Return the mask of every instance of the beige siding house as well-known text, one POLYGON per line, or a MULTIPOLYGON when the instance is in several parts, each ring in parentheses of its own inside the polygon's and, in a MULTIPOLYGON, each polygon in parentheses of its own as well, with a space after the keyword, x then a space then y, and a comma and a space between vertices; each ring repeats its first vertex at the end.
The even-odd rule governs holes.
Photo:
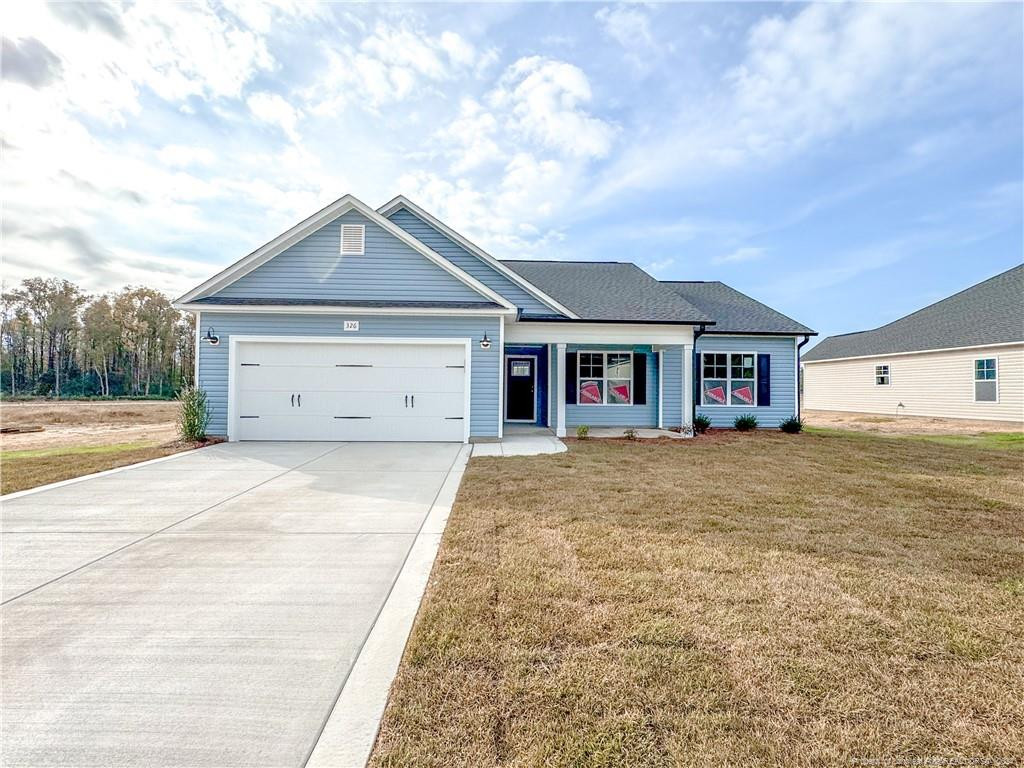
POLYGON ((878 329, 826 338, 802 358, 804 406, 811 409, 1021 422, 1024 426, 1024 266, 1019 266, 878 329))

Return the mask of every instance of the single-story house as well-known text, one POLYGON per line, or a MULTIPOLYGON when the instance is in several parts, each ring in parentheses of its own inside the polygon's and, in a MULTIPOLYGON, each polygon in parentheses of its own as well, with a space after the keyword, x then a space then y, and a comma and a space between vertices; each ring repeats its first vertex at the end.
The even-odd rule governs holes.
POLYGON ((1018 266, 888 324, 872 330, 827 337, 803 356, 804 405, 810 409, 1024 422, 1024 265, 1018 266))
POLYGON ((562 437, 580 425, 689 429, 695 413, 706 413, 719 426, 730 426, 738 413, 753 413, 768 428, 797 413, 797 350, 814 332, 720 283, 662 283, 631 263, 498 260, 402 196, 375 210, 348 194, 182 296, 174 306, 196 314, 196 379, 213 412, 209 432, 232 440, 455 441, 501 439, 508 424, 546 426, 562 437))

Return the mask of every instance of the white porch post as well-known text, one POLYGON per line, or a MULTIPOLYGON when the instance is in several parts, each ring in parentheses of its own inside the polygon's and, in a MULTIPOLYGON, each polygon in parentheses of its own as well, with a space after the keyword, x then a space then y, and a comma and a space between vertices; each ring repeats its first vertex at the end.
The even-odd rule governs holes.
POLYGON ((681 424, 683 428, 692 427, 694 374, 693 367, 693 345, 683 345, 682 374, 682 405, 681 424))
POLYGON ((566 405, 565 398, 566 364, 566 343, 557 343, 557 352, 556 387, 557 402, 556 433, 557 437, 566 437, 565 418, 566 405))
POLYGON ((659 348, 656 353, 656 357, 658 369, 657 381, 658 391, 658 429, 664 429, 663 410, 663 351, 659 348))

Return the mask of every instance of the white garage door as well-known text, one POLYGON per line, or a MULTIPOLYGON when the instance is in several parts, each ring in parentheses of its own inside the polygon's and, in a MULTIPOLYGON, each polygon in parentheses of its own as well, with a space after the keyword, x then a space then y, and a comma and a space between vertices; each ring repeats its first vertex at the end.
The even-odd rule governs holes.
POLYGON ((468 417, 464 343, 342 343, 291 341, 237 341, 234 356, 234 440, 406 441, 464 441, 468 417))

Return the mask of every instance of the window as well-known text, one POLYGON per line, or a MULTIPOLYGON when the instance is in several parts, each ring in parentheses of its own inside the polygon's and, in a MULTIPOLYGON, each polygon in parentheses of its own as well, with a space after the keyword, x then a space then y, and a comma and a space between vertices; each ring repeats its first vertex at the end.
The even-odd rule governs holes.
POLYGON ((974 360, 974 374, 975 402, 998 402, 997 358, 983 358, 974 360))
POLYGON ((365 229, 364 225, 359 225, 343 224, 341 228, 341 240, 340 253, 343 255, 363 255, 365 242, 365 229))
POLYGON ((890 372, 889 365, 877 365, 875 368, 875 386, 888 386, 890 383, 890 372))
POLYGON ((739 353, 712 353, 702 353, 702 406, 723 406, 727 405, 746 406, 756 406, 756 354, 747 352, 739 353))
POLYGON ((530 363, 525 361, 514 361, 511 365, 511 376, 516 377, 528 377, 532 375, 530 363))
POLYGON ((578 395, 577 402, 581 405, 632 405, 632 352, 578 352, 578 395))

